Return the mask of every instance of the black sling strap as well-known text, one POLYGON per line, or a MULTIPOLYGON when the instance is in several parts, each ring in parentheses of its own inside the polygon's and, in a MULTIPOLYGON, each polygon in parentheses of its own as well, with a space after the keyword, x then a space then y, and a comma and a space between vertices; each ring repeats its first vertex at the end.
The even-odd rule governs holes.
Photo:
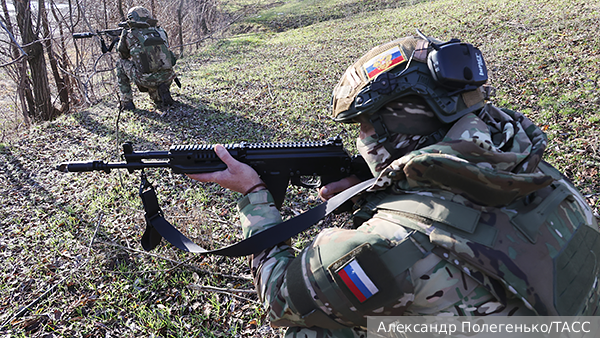
POLYGON ((146 230, 142 238, 142 245, 146 251, 150 251, 160 243, 161 238, 164 238, 174 246, 184 251, 197 253, 210 254, 234 257, 245 256, 259 252, 285 241, 315 224, 352 197, 370 187, 375 182, 375 178, 365 181, 346 190, 327 201, 295 217, 285 221, 234 244, 216 250, 207 250, 197 245, 185 236, 165 219, 159 205, 154 189, 142 171, 142 182, 140 188, 140 195, 144 206, 147 225, 146 230))

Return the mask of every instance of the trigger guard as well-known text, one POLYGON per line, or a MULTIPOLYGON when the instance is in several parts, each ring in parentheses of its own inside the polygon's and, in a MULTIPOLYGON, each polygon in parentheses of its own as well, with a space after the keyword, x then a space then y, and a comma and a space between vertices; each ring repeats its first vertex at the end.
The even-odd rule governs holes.
POLYGON ((299 176, 297 176, 291 178, 291 183, 295 186, 306 188, 310 188, 309 189, 313 188, 315 189, 321 187, 320 181, 319 183, 311 184, 303 182, 301 180, 299 176))

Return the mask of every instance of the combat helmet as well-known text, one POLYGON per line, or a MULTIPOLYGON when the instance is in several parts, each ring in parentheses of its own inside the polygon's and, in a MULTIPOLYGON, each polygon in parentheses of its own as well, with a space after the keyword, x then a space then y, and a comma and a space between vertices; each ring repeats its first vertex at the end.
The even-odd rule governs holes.
POLYGON ((419 36, 403 38, 375 47, 346 70, 333 92, 331 103, 333 118, 336 122, 353 123, 361 115, 372 121, 381 143, 387 135, 379 135, 388 131, 384 127, 373 122, 379 110, 392 101, 397 101, 409 96, 422 98, 440 121, 444 124, 448 124, 471 112, 479 111, 484 105, 484 97, 481 87, 487 80, 487 69, 481 51, 472 45, 455 39, 445 42, 441 42, 426 36, 417 29, 419 36))
POLYGON ((141 6, 135 6, 130 9, 127 14, 127 23, 131 26, 156 26, 157 20, 152 17, 149 10, 141 6))

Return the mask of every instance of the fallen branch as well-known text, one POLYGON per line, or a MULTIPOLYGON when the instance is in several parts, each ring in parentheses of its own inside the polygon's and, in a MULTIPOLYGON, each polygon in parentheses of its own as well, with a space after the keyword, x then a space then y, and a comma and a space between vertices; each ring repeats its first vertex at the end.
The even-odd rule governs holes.
MULTIPOLYGON (((253 280, 250 276, 228 275, 217 272, 205 270, 199 268, 193 265, 182 262, 168 258, 148 252, 131 248, 126 247, 112 242, 100 241, 96 243, 100 243, 116 247, 125 250, 158 258, 167 261, 177 265, 175 267, 168 270, 167 271, 170 271, 177 267, 184 266, 193 270, 200 272, 204 274, 208 274, 217 275, 228 278, 233 278, 247 280, 253 280)), ((164 271, 166 270, 158 270, 160 271, 164 271)), ((134 273, 139 273, 137 272, 131 272, 134 273)), ((122 273, 124 272, 117 272, 122 273)), ((112 273, 118 273, 114 272, 112 273)))
POLYGON ((260 305, 261 303, 255 300, 249 299, 238 295, 234 293, 256 294, 256 290, 234 289, 229 289, 203 285, 193 284, 189 284, 188 287, 189 288, 196 291, 210 292, 227 294, 231 296, 245 300, 260 305))
POLYGON ((199 291, 203 291, 227 293, 235 293, 235 292, 239 293, 256 294, 256 290, 238 289, 229 289, 216 287, 212 286, 193 284, 189 284, 188 287, 195 290, 199 291))

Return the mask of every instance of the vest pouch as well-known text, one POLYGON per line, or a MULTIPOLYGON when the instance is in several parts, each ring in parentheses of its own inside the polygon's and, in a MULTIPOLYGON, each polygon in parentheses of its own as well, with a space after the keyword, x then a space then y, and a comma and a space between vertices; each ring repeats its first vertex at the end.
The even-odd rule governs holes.
POLYGON ((542 162, 539 167, 543 175, 553 178, 554 182, 537 190, 526 198, 520 198, 510 205, 501 208, 468 206, 420 194, 408 194, 389 197, 378 204, 376 208, 382 212, 392 212, 401 222, 402 226, 429 234, 429 239, 439 249, 443 248, 450 253, 445 255, 440 251, 434 251, 438 256, 458 266, 468 268, 464 271, 489 290, 502 302, 503 293, 511 293, 522 300, 525 305, 539 315, 556 316, 596 315, 600 309, 600 291, 597 285, 600 272, 600 234, 596 220, 585 200, 570 182, 549 165, 542 162))
POLYGON ((582 225, 575 232, 569 242, 553 260, 554 266, 554 305, 559 315, 564 316, 574 316, 581 313, 585 313, 590 316, 598 307, 598 291, 590 292, 590 290, 597 290, 599 268, 598 254, 600 254, 600 236, 597 231, 586 225, 582 225), (581 304, 589 303, 584 309, 580 309, 581 304), (586 308, 591 309, 589 312, 586 308))
MULTIPOLYGON (((432 235, 440 230, 458 235, 474 242, 482 244, 488 247, 493 247, 498 235, 498 230, 485 224, 480 224, 481 211, 450 201, 417 194, 405 194, 401 195, 391 195, 381 201, 377 206, 378 211, 397 213, 409 218, 413 216, 421 217, 430 221, 431 225, 435 225, 432 235)), ((408 219, 403 222, 402 226, 421 232, 425 232, 424 228, 414 225, 416 224, 408 219)))

